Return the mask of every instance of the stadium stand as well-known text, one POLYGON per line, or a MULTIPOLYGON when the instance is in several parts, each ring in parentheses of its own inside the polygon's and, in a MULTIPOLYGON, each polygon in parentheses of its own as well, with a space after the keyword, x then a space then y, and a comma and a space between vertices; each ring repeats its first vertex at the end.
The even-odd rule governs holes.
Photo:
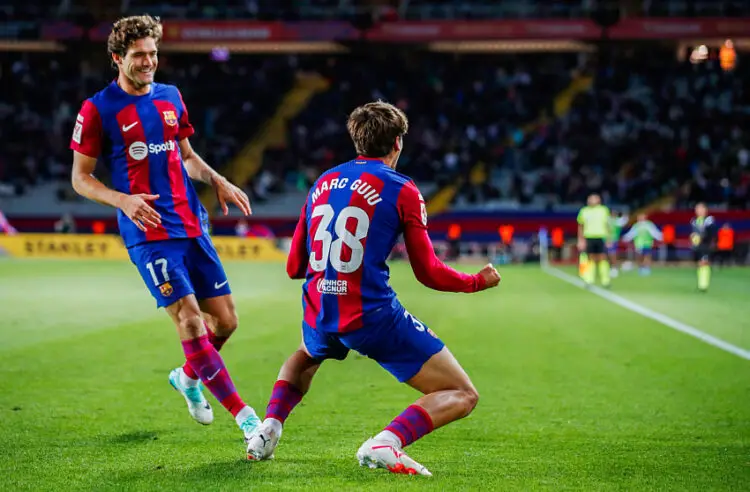
MULTIPOLYGON (((344 53, 306 54, 177 53, 166 50, 162 53, 158 80, 179 85, 198 133, 191 139, 198 152, 244 187, 254 201, 255 221, 267 221, 277 235, 285 235, 308 187, 324 169, 353 155, 344 124, 349 111, 366 100, 385 99, 404 109, 412 121, 399 169, 414 178, 430 201, 429 213, 451 212, 432 221, 431 232, 438 237, 446 234, 452 220, 465 220, 461 214, 509 212, 534 213, 574 211, 591 191, 602 191, 607 204, 631 210, 658 202, 684 209, 702 199, 721 209, 746 209, 750 203, 747 66, 741 63, 727 71, 713 54, 697 63, 688 56, 692 47, 667 43, 623 44, 588 41, 590 49, 570 49, 557 53, 518 53, 506 47, 494 53, 438 53, 421 43, 368 45, 350 38, 342 44, 344 53)), ((68 182, 70 159, 67 144, 76 111, 83 98, 104 86, 113 75, 100 44, 78 40, 61 53, 2 52, 0 63, 6 90, 0 98, 0 126, 7 143, 0 151, 0 206, 10 217, 70 213, 77 217, 112 216, 110 211, 75 197, 68 182)), ((508 19, 519 24, 528 18, 591 22, 592 2, 514 2, 414 0, 394 2, 224 0, 219 2, 147 3, 143 0, 113 2, 99 9, 90 0, 62 0, 43 12, 33 3, 12 0, 0 8, 0 15, 32 25, 36 16, 70 20, 86 26, 107 25, 113 16, 147 11, 172 19, 206 20, 245 19, 316 20, 348 19, 363 27, 362 12, 373 14, 372 20, 426 20, 432 27, 450 19, 508 19)), ((742 2, 625 2, 621 2, 621 15, 742 15, 748 7, 742 2)), ((474 235, 465 227, 466 237, 488 238, 497 235, 495 224, 474 235)), ((216 231, 231 231, 236 224, 217 220, 216 231)), ((532 233, 531 225, 517 228, 517 235, 532 233)), ((203 200, 210 205, 211 192, 204 189, 203 200)))
MULTIPOLYGON (((347 112, 360 101, 380 98, 395 102, 411 116, 412 127, 400 166, 416 180, 442 187, 480 162, 486 163, 486 178, 464 184, 453 203, 460 208, 491 208, 528 205, 540 207, 580 203, 591 190, 603 189, 607 200, 615 204, 644 203, 674 191, 683 204, 700 199, 741 207, 748 202, 748 96, 743 84, 747 67, 724 73, 715 61, 699 65, 672 60, 669 53, 645 58, 642 53, 618 54, 595 71, 593 88, 575 98, 570 111, 525 134, 520 128, 543 114, 553 116, 553 97, 569 84, 573 75, 585 69, 578 56, 502 56, 382 53, 336 56, 236 56, 225 62, 212 62, 203 55, 166 54, 161 61, 160 79, 180 85, 197 129, 195 148, 218 167, 230 160, 264 120, 271 115, 298 70, 317 71, 330 81, 330 88, 312 99, 309 106, 289 124, 287 145, 271 148, 264 154, 264 167, 245 185, 260 202, 279 192, 306 189, 322 170, 351 154, 344 124, 347 112)), ((78 62, 75 56, 3 54, 3 71, 12 75, 10 88, 0 105, 3 132, 8 141, 0 158, 0 180, 6 193, 22 194, 26 188, 45 182, 68 181, 68 134, 81 99, 108 82, 109 70, 105 63, 78 62), (41 82, 50 79, 60 81, 50 88, 41 82)))
MULTIPOLYGON (((103 53, 97 54, 98 62, 79 61, 77 55, 37 54, 15 54, 3 53, 2 58, 2 71, 9 74, 9 90, 0 95, 0 123, 7 143, 0 152, 0 181, 6 194, 22 195, 28 188, 45 183, 60 183, 61 196, 72 196, 68 191, 70 156, 68 144, 75 116, 84 98, 102 88, 111 81, 112 72, 103 53), (47 85, 45 80, 54 80, 55 84, 47 85)), ((162 56, 160 63, 160 81, 178 84, 188 107, 191 120, 199 136, 195 140, 193 147, 211 163, 222 163, 231 158, 259 125, 273 112, 285 88, 291 85, 294 75, 294 57, 253 57, 233 58, 225 62, 213 62, 205 55, 170 54, 162 56)))

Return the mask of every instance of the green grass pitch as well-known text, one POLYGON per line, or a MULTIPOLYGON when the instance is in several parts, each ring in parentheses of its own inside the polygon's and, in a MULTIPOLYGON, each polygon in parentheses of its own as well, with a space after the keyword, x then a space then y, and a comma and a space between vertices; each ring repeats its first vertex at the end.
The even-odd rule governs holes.
MULTIPOLYGON (((750 481, 750 362, 675 331, 543 273, 538 267, 505 267, 500 289, 475 295, 437 293, 420 286, 404 263, 392 267, 392 282, 406 307, 441 336, 464 366, 481 393, 479 406, 470 417, 439 430, 407 449, 433 472, 434 478, 399 476, 358 468, 354 454, 363 440, 376 433, 418 395, 400 384, 375 363, 352 353, 346 361, 325 363, 314 382, 312 390, 290 417, 274 462, 247 463, 240 434, 230 416, 214 403, 216 422, 205 428, 189 419, 183 400, 167 383, 168 372, 182 362, 181 347, 165 313, 158 311, 133 267, 128 263, 0 259, 0 484, 3 490, 338 490, 345 487, 361 490, 746 490, 750 481)), ((281 264, 228 263, 227 268, 240 313, 240 328, 222 353, 242 397, 262 414, 280 365, 299 342, 300 283, 286 279, 281 264)), ((750 269, 716 271, 709 294, 696 293, 693 269, 657 269, 649 279, 631 272, 614 281, 614 292, 746 349, 750 349, 750 269)))

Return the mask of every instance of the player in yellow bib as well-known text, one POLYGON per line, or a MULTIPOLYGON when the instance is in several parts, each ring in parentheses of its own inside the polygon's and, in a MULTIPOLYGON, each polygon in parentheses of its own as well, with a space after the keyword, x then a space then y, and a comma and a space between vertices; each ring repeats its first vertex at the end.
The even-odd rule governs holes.
POLYGON ((600 281, 603 287, 610 287, 610 267, 607 257, 607 242, 611 234, 610 229, 611 225, 609 208, 601 204, 601 197, 597 194, 592 194, 588 197, 587 205, 580 210, 577 218, 578 226, 578 251, 585 251, 587 258, 587 264, 583 270, 582 276, 587 285, 591 285, 595 282, 596 270, 598 270, 600 281))

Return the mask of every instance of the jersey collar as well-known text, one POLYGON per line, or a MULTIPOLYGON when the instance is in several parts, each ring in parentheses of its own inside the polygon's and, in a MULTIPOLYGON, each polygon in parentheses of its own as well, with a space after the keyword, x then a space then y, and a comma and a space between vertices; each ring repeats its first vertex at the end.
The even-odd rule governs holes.
POLYGON ((155 82, 150 83, 149 92, 145 94, 140 95, 136 95, 130 94, 125 91, 120 87, 116 77, 110 84, 120 95, 132 98, 137 98, 150 96, 154 90, 154 86, 155 82))
POLYGON ((360 164, 365 164, 371 162, 375 162, 383 164, 385 164, 383 160, 379 158, 368 157, 366 156, 358 155, 355 160, 355 163, 360 164))

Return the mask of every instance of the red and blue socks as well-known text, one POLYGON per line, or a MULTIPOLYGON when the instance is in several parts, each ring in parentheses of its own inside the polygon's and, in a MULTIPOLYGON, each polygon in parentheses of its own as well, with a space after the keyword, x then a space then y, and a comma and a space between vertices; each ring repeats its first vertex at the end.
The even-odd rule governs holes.
POLYGON ((301 401, 303 394, 295 385, 283 380, 279 380, 274 384, 272 392, 266 411, 266 419, 272 418, 278 420, 282 425, 296 405, 301 401))
POLYGON ((375 439, 393 441, 395 442, 394 435, 400 442, 400 446, 405 447, 431 432, 434 428, 432 419, 425 409, 417 405, 411 405, 392 421, 375 439))
MULTIPOLYGON (((186 377, 181 380, 182 384, 186 386, 197 386, 199 379, 199 377, 187 361, 183 366, 183 373, 186 377)), ((204 324, 206 328, 209 342, 213 345, 216 351, 220 351, 228 339, 230 337, 224 336, 217 336, 208 326, 204 320, 204 324)))
POLYGON ((189 366, 222 405, 237 419, 242 417, 239 412, 248 407, 239 396, 220 355, 215 347, 209 340, 208 334, 197 338, 183 341, 182 346, 189 366))

